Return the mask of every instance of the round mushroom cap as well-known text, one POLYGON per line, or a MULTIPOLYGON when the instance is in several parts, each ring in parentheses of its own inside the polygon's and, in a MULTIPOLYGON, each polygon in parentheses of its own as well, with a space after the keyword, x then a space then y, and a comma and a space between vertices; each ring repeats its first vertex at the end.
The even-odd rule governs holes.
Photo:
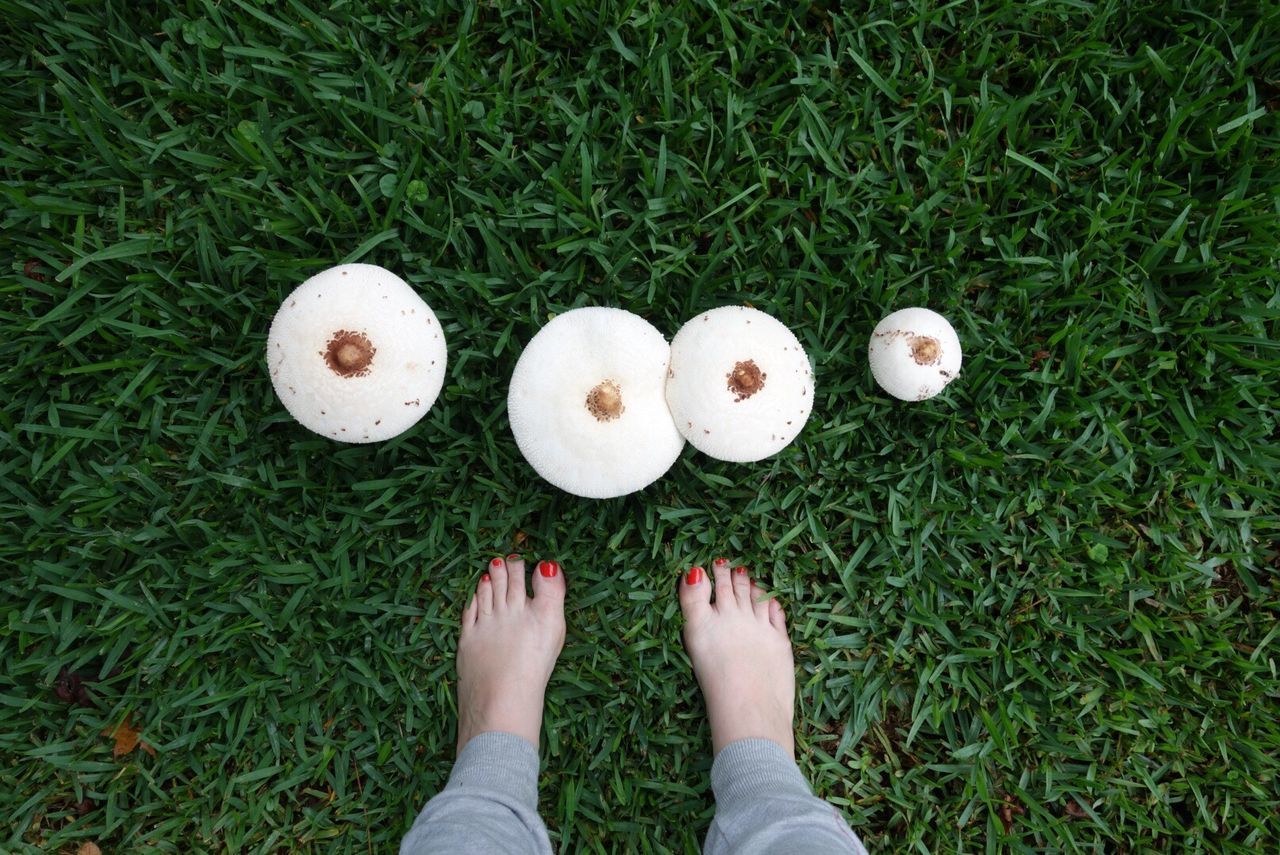
POLYGON ((508 396, 508 416, 518 448, 539 475, 555 486, 576 496, 599 499, 621 496, 639 490, 661 477, 677 459, 685 442, 672 422, 663 391, 671 351, 663 335, 643 318, 618 308, 590 307, 567 311, 547 323, 526 346, 514 369, 508 396))
POLYGON ((790 329, 768 314, 745 306, 726 306, 704 312, 686 323, 673 338, 671 364, 666 387, 667 401, 678 430, 700 451, 717 459, 739 462, 757 461, 781 451, 800 433, 811 411, 814 397, 814 376, 806 353, 790 329))
POLYGON ((344 264, 325 270, 306 280, 284 299, 272 323, 267 345, 270 374, 276 393, 291 415, 303 426, 326 437, 343 442, 364 443, 392 438, 416 424, 433 404, 443 386, 447 357, 444 333, 433 311, 408 284, 386 269, 370 264, 344 264))
POLYGON ((960 342, 950 323, 940 314, 925 308, 914 307, 896 311, 887 316, 875 327, 868 346, 869 363, 876 382, 887 392, 897 398, 908 401, 923 401, 938 394, 959 375, 962 359, 960 342))

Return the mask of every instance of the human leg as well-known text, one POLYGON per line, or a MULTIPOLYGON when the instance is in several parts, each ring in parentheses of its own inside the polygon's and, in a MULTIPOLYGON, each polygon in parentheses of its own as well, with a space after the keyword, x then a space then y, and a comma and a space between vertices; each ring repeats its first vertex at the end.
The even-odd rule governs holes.
POLYGON ((718 806, 704 846, 707 855, 762 853, 842 853, 865 855, 865 849, 835 808, 814 796, 794 760, 793 718, 795 686, 794 663, 783 610, 776 600, 766 599, 742 566, 732 569, 726 560, 717 558, 712 579, 702 568, 694 568, 681 580, 679 594, 685 621, 685 644, 706 701, 714 750, 712 784, 718 806))
POLYGON ((446 787, 429 801, 402 842, 400 855, 428 855, 432 853, 551 853, 550 839, 537 811, 538 740, 541 728, 545 688, 565 638, 563 609, 565 581, 556 562, 541 562, 532 577, 533 599, 525 594, 525 563, 519 555, 491 561, 463 615, 458 646, 458 683, 459 717, 457 758, 446 787))

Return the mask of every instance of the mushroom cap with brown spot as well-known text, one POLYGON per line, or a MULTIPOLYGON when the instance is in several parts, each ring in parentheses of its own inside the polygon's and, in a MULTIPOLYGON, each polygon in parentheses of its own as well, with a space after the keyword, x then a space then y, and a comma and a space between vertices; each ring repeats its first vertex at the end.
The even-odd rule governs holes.
POLYGON ((770 315, 746 306, 725 306, 702 313, 685 324, 671 341, 671 367, 667 382, 667 399, 678 428, 697 449, 717 459, 741 462, 756 461, 780 452, 800 433, 810 414, 814 397, 814 377, 807 355, 792 331, 770 315))
POLYGON ((900 400, 919 401, 934 397, 959 375, 962 361, 960 342, 953 328, 943 316, 927 308, 914 307, 896 311, 885 317, 874 329, 868 345, 868 358, 875 381, 887 392, 900 400))
POLYGON ((417 423, 433 404, 442 387, 448 358, 444 334, 433 311, 409 285, 385 268, 366 264, 343 264, 310 277, 285 298, 272 323, 267 346, 267 362, 274 389, 288 411, 299 423, 316 433, 341 442, 364 443, 392 438, 417 423))
POLYGON ((526 346, 515 366, 508 394, 508 415, 515 440, 522 454, 540 476, 565 492, 588 498, 612 498, 640 490, 662 476, 677 459, 685 442, 675 427, 665 401, 664 387, 670 351, 664 336, 643 318, 621 309, 588 306, 560 314, 545 325, 526 346))

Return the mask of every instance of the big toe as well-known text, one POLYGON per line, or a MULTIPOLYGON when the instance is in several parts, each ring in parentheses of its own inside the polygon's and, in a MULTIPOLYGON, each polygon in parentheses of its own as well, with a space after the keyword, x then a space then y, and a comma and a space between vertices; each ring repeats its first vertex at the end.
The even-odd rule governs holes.
POLYGON ((682 576, 679 585, 679 601, 686 621, 697 619, 711 609, 710 604, 712 585, 702 567, 695 566, 682 576))
POLYGON ((558 562, 551 560, 542 560, 538 565, 532 579, 534 596, 533 607, 546 613, 563 615, 566 584, 563 572, 558 562))

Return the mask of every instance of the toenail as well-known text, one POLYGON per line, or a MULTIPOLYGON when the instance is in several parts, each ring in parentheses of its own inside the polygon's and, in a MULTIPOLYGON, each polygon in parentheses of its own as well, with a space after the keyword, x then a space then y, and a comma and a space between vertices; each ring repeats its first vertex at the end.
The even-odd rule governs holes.
POLYGON ((521 556, 517 554, 511 554, 507 556, 507 560, 513 562, 521 560, 521 556))
POLYGON ((714 562, 715 566, 720 566, 724 565, 728 563, 727 559, 723 558, 717 558, 714 562))
POLYGON ((490 575, 487 573, 483 575, 482 576, 480 580, 482 583, 491 581, 490 580, 490 575))
POLYGON ((501 567, 504 561, 500 558, 496 557, 491 561, 491 566, 495 568, 501 567))
POLYGON ((558 565, 553 562, 543 561, 538 565, 539 574, 545 578, 551 578, 555 577, 558 571, 558 565))
POLYGON ((701 580, 703 572, 703 568, 699 567, 692 567, 688 573, 686 580, 687 585, 692 586, 699 584, 701 580))
POLYGON ((746 574, 747 570, 746 566, 739 566, 734 568, 734 572, 738 574, 746 574))

